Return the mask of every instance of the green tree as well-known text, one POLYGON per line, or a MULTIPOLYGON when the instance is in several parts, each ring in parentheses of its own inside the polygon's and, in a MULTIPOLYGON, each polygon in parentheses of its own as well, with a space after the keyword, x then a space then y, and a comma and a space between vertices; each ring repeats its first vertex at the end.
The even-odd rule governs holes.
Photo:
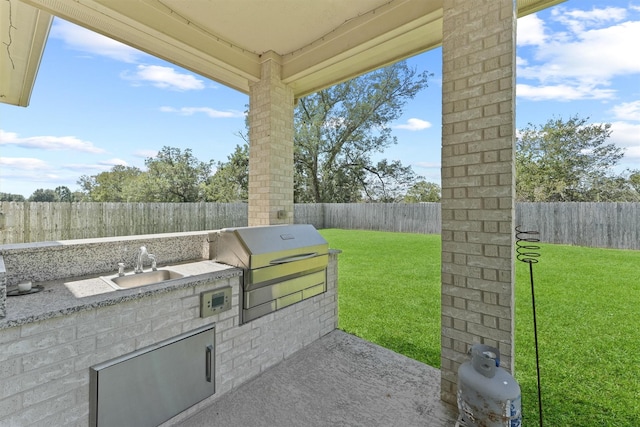
POLYGON ((5 201, 12 202, 10 201, 18 202, 22 202, 26 201, 25 197, 23 195, 6 193, 0 193, 0 201, 5 201))
POLYGON ((218 162, 215 174, 211 177, 206 185, 206 200, 211 201, 224 203, 248 201, 248 166, 249 162, 248 151, 248 143, 241 146, 237 146, 232 154, 228 156, 228 162, 218 162))
POLYGON ((365 195, 365 201, 370 202, 374 202, 393 203, 402 201, 405 194, 411 186, 415 184, 416 180, 422 178, 416 175, 410 166, 403 166, 400 161, 396 161, 388 162, 385 158, 374 165, 362 165, 363 170, 366 172, 366 182, 361 186, 365 195))
POLYGON ((59 202, 72 202, 76 201, 74 197, 74 195, 68 187, 64 186, 57 186, 54 191, 56 194, 59 202))
POLYGON ((544 125, 536 126, 529 124, 521 133, 516 142, 516 192, 518 201, 586 201, 597 200, 606 194, 606 183, 610 184, 609 179, 614 177, 610 170, 623 156, 623 150, 612 144, 605 144, 611 133, 611 124, 589 124, 588 119, 575 116, 565 121, 559 118, 550 119, 544 125))
POLYGON ((59 202, 58 194, 54 190, 50 189, 38 189, 29 197, 29 201, 34 202, 59 202))
POLYGON ((640 201, 640 195, 634 187, 632 181, 621 174, 620 176, 606 176, 598 179, 592 187, 587 192, 585 196, 585 200, 599 202, 633 202, 640 201))
POLYGON ((135 194, 129 197, 140 195, 140 201, 157 202, 191 202, 204 201, 206 193, 205 186, 211 174, 212 161, 206 162, 201 162, 193 156, 191 149, 187 149, 183 152, 178 148, 165 146, 155 158, 149 158, 144 161, 149 170, 135 180, 135 194))
POLYGON ((404 198, 404 202, 409 203, 432 202, 439 202, 441 197, 441 189, 439 185, 435 183, 422 180, 414 184, 407 192, 404 198))
POLYGON ((392 65, 321 91, 299 100, 294 113, 294 147, 295 179, 294 198, 296 202, 356 202, 365 198, 369 200, 397 200, 397 193, 388 190, 412 185, 407 168, 396 162, 373 163, 370 157, 397 142, 388 124, 400 117, 405 104, 427 85, 428 74, 424 72, 419 74, 404 62, 399 62, 392 65))
POLYGON ((630 174, 628 179, 630 186, 634 189, 636 193, 640 194, 640 170, 632 170, 634 171, 630 171, 630 174))
POLYGON ((109 171, 102 172, 96 175, 90 176, 83 175, 77 182, 90 201, 101 202, 127 202, 128 187, 134 184, 138 176, 142 174, 141 170, 135 167, 120 165, 116 165, 109 171))

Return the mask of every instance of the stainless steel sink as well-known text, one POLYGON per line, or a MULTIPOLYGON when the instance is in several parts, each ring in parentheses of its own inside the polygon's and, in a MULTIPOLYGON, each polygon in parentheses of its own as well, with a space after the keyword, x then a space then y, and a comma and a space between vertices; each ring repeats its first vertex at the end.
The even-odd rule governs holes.
POLYGON ((172 270, 162 269, 156 271, 152 271, 136 274, 132 274, 110 278, 102 277, 106 282, 117 289, 126 289, 159 283, 184 277, 183 275, 172 270))

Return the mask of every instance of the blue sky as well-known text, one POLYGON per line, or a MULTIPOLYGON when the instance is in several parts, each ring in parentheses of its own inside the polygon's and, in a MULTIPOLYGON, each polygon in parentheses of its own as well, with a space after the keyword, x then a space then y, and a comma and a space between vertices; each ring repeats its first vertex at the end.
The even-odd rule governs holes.
MULTIPOLYGON (((244 142, 236 134, 244 128, 244 113, 249 96, 61 20, 55 18, 29 107, 25 108, 0 104, 0 192, 30 196, 37 188, 53 189, 61 184, 77 191, 79 176, 99 174, 119 164, 144 168, 144 160, 165 146, 190 149, 200 161, 225 161, 234 148, 244 142)), ((625 149, 625 156, 617 171, 640 166, 640 0, 570 0, 545 11, 518 20, 516 127, 520 129, 529 124, 544 124, 549 118, 589 117, 591 123, 611 123, 613 132, 609 141, 625 149)), ((407 105, 401 118, 391 125, 399 143, 388 149, 381 157, 411 165, 416 173, 433 182, 440 183, 441 99, 441 49, 436 49, 410 59, 409 63, 420 71, 426 70, 434 74, 429 86, 407 105)))

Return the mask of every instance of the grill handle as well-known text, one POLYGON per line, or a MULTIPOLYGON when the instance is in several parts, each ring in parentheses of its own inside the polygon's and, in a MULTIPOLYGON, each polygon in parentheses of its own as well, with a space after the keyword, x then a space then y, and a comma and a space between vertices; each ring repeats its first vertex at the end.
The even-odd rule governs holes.
POLYGON ((206 381, 208 382, 212 382, 212 362, 213 346, 211 345, 207 345, 206 348, 205 371, 206 369, 205 375, 206 373, 206 381))
POLYGON ((296 261, 307 259, 317 256, 319 254, 316 252, 311 252, 313 253, 309 253, 297 255, 286 257, 275 259, 270 261, 271 266, 272 265, 283 264, 296 261))

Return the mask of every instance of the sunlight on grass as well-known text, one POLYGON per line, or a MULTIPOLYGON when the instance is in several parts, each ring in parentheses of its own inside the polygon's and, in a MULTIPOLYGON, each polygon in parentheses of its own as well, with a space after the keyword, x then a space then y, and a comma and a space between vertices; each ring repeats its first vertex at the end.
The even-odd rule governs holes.
POLYGON ((440 236, 430 235, 334 230, 320 230, 332 248, 342 249, 343 253, 339 257, 339 328, 355 335, 436 367, 440 366, 440 236))
MULTIPOLYGON (((640 311, 640 251, 612 250, 542 244, 540 263, 533 265, 536 298, 545 426, 589 427, 593 426, 640 427, 640 330, 637 318, 640 311)), ((320 231, 332 247, 344 251, 339 257, 339 328, 434 367, 440 367, 440 236, 369 231, 328 229, 320 231)), ((516 262, 516 377, 522 388, 525 425, 537 425, 537 391, 529 271, 528 264, 516 262)))
MULTIPOLYGON (((544 418, 552 420, 551 425, 568 426, 640 426, 640 332, 637 319, 640 305, 640 251, 632 251, 588 248, 562 245, 541 245, 541 261, 533 267, 536 300, 541 368, 544 418)), ((516 379, 520 382, 523 392, 523 405, 528 404, 531 420, 537 420, 535 361, 529 272, 527 264, 518 263, 516 281, 516 379)))

